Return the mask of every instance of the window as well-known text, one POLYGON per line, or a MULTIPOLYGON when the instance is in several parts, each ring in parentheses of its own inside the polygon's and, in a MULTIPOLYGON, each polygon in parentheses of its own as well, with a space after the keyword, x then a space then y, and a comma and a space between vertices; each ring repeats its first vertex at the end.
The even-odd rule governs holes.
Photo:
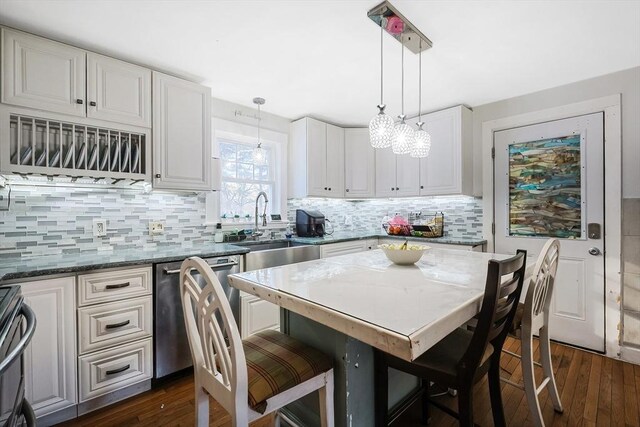
POLYGON ((220 213, 223 218, 232 218, 236 216, 243 218, 254 216, 255 202, 257 196, 260 191, 264 191, 269 199, 267 214, 272 213, 276 185, 274 165, 275 162, 273 148, 264 144, 262 146, 266 153, 266 165, 253 165, 252 152, 255 145, 226 139, 218 139, 222 172, 222 184, 220 194, 220 213))

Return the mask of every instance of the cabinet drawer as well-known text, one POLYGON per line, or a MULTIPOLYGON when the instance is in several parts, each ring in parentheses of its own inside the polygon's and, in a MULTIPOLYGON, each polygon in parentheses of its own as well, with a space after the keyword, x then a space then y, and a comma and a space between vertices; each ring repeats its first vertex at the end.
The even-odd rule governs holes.
POLYGON ((152 278, 152 271, 151 267, 142 267, 138 268, 100 271, 98 272, 78 275, 79 295, 79 306, 112 301, 144 295, 151 294, 152 278))
POLYGON ((79 357, 79 369, 80 403, 151 378, 153 370, 152 361, 152 338, 143 340, 106 350, 79 357))
POLYGON ((79 326, 79 350, 80 354, 146 337, 152 335, 152 299, 150 295, 145 297, 132 299, 82 308, 78 310, 79 326))

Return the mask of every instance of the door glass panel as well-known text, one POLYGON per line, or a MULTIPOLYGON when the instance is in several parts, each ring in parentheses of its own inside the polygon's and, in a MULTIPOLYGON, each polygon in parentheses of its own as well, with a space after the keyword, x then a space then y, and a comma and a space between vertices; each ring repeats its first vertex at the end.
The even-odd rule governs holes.
POLYGON ((581 155, 581 135, 572 135, 563 137, 509 144, 509 235, 515 236, 569 238, 574 239, 582 238, 582 199, 581 194, 582 178, 581 155))

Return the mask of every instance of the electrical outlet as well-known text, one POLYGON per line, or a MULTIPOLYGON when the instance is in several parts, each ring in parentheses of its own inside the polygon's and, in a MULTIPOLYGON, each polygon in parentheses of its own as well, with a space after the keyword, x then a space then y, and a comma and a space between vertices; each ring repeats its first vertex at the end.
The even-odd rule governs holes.
POLYGON ((105 237, 107 234, 107 221, 104 219, 94 219, 93 222, 93 235, 96 237, 105 237))
POLYGON ((149 233, 151 236, 156 235, 160 235, 164 234, 164 223, 160 221, 150 221, 149 224, 149 233))

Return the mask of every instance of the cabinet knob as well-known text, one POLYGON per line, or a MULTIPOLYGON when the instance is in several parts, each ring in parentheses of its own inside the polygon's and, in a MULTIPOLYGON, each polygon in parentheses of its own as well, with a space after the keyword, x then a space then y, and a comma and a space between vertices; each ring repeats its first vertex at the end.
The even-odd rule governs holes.
POLYGON ((396 189, 393 187, 391 187, 391 191, 394 191, 396 189))
POLYGON ((161 178, 161 174, 155 174, 155 178, 159 178, 157 179, 161 178))
POLYGON ((331 188, 329 186, 328 190, 331 191, 331 188))
POLYGON ((328 188, 326 187, 324 187, 324 190, 328 190, 328 188))
POLYGON ((344 190, 347 192, 349 192, 349 189, 344 190))
POLYGON ((95 107, 97 105, 95 101, 90 101, 89 105, 95 107))
POLYGON ((424 186, 422 185, 421 184, 420 189, 424 189, 424 186))
POLYGON ((396 187, 395 189, 396 191, 399 190, 399 187, 396 187))
POLYGON ((76 103, 79 104, 83 104, 83 100, 81 99, 76 99, 76 103))

